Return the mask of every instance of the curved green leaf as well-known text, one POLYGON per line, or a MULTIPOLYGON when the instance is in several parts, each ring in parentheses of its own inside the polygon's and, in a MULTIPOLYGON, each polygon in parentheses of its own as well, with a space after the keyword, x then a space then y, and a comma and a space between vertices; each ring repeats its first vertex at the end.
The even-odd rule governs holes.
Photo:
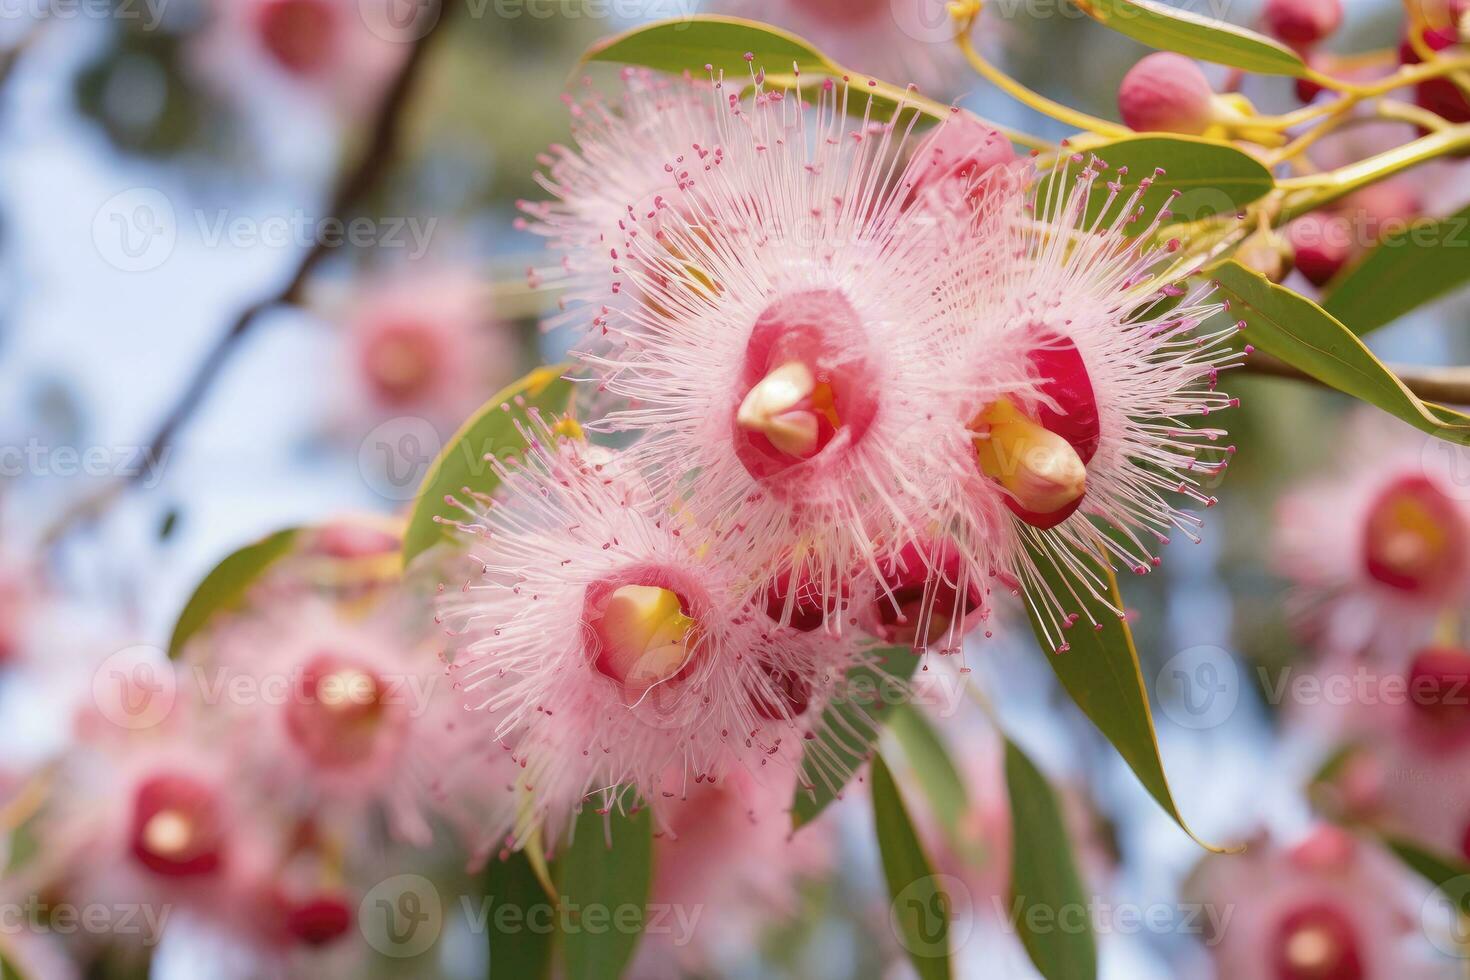
POLYGON ((958 852, 962 850, 960 824, 969 807, 966 787, 943 741, 920 709, 911 704, 898 705, 890 714, 887 724, 902 748, 904 757, 952 846, 958 852))
POLYGON ((703 72, 707 64, 717 71, 743 79, 753 67, 785 74, 795 67, 804 73, 839 74, 842 69, 805 40, 786 31, 754 21, 717 15, 672 18, 643 25, 592 45, 584 55, 584 60, 638 65, 670 73, 703 72))
MULTIPOLYGON (((745 85, 752 68, 765 72, 766 87, 785 90, 821 85, 826 79, 862 79, 861 86, 855 81, 852 89, 863 96, 846 99, 846 111, 858 117, 870 112, 875 119, 887 119, 899 105, 939 121, 953 113, 952 107, 890 82, 842 66, 807 41, 791 33, 757 21, 718 15, 697 15, 648 23, 592 45, 584 54, 583 61, 637 65, 661 71, 703 73, 708 66, 745 85)), ((983 123, 1025 147, 1040 148, 1047 145, 1039 139, 983 119, 983 123)))
POLYGON ((1049 663, 1070 697, 1118 751, 1153 798, 1191 838, 1210 851, 1223 851, 1197 838, 1185 822, 1172 795, 1160 755, 1151 708, 1132 634, 1126 620, 1116 613, 1124 607, 1112 569, 1078 553, 1070 558, 1099 582, 1105 582, 1113 608, 1093 596, 1087 585, 1076 580, 1072 571, 1064 571, 1050 554, 1028 544, 1028 549, 1041 580, 1042 592, 1054 596, 1081 617, 1068 633, 1069 649, 1053 653, 1046 623, 1039 615, 1036 602, 1027 602, 1027 611, 1034 631, 1049 663))
POLYGON ((1460 444, 1470 444, 1470 416, 1419 399, 1375 357, 1351 330, 1310 300, 1231 260, 1212 270, 1222 293, 1231 301, 1231 313, 1248 323, 1244 339, 1260 350, 1303 371, 1320 382, 1373 405, 1427 433, 1460 444))
POLYGON ((565 975, 570 980, 616 980, 631 960, 643 930, 652 875, 652 822, 647 806, 628 816, 614 809, 605 815, 586 804, 577 821, 572 842, 556 863, 560 872, 559 888, 564 905, 558 918, 565 975))
POLYGON ((1099 23, 1151 47, 1178 52, 1202 60, 1263 74, 1300 76, 1307 72, 1307 66, 1295 52, 1275 40, 1225 22, 1146 0, 1076 0, 1077 6, 1099 23))
POLYGON ((891 919, 900 932, 900 939, 921 980, 947 980, 952 975, 948 937, 949 923, 952 913, 949 897, 944 893, 919 840, 897 787, 881 755, 874 755, 871 769, 872 801, 877 839, 891 904, 891 919))
POLYGON ((1466 903, 1470 896, 1470 866, 1458 858, 1436 853, 1410 840, 1385 834, 1381 839, 1391 852, 1408 868, 1461 904, 1462 913, 1470 914, 1470 909, 1466 903))
POLYGON ((817 816, 840 794, 847 779, 871 756, 884 719, 896 702, 893 694, 906 690, 905 685, 922 659, 906 647, 891 647, 877 650, 875 664, 861 664, 849 670, 837 695, 825 710, 814 738, 807 741, 792 811, 794 829, 799 829, 817 816))
POLYGON ((426 473, 404 533, 403 558, 405 566, 424 551, 449 537, 449 530, 435 518, 457 519, 463 514, 444 499, 461 493, 467 487, 485 495, 493 491, 499 480, 485 458, 492 454, 501 460, 525 449, 525 442, 515 425, 525 420, 527 411, 534 408, 550 414, 568 411, 574 384, 562 376, 572 367, 565 363, 537 369, 498 392, 458 430, 426 473))
MULTIPOLYGON (((1086 156, 1095 156, 1109 167, 1092 189, 1085 220, 1114 219, 1143 179, 1152 179, 1151 188, 1141 197, 1145 215, 1150 217, 1168 203, 1171 214, 1168 223, 1192 221, 1223 213, 1233 213, 1270 192, 1275 185, 1270 171, 1253 157, 1228 144, 1195 137, 1150 135, 1121 139, 1079 152, 1086 156), (1109 185, 1121 188, 1108 215, 1102 213, 1111 192, 1109 185), (1155 177, 1156 168, 1164 170, 1163 177, 1155 177), (1172 192, 1179 191, 1179 197, 1171 201, 1172 192)), ((1074 180, 1078 172, 1075 166, 1053 173, 1038 183, 1037 198, 1041 202, 1057 193, 1057 182, 1074 180)), ((1144 232, 1147 222, 1140 221, 1130 228, 1133 235, 1144 232)))
POLYGON ((510 853, 504 860, 493 860, 484 875, 485 920, 484 925, 489 951, 488 977, 492 980, 503 978, 522 978, 536 980, 550 975, 555 917, 552 901, 543 887, 529 855, 524 850, 510 853))
POLYGON ((197 634, 216 613, 239 606, 249 589, 272 564, 290 552, 300 529, 293 528, 280 531, 229 554, 205 576, 187 602, 179 616, 168 645, 168 656, 177 658, 190 638, 197 634))
POLYGON ((1018 933, 1033 963, 1046 980, 1092 980, 1098 973, 1096 942, 1084 887, 1075 862, 1060 802, 1045 778, 1015 742, 1005 740, 1005 773, 1010 805, 1012 831, 1009 921, 1018 933))
POLYGON ((1418 219, 1403 229, 1383 236, 1371 250, 1337 280, 1323 305, 1326 311, 1360 336, 1386 325, 1423 304, 1448 293, 1470 281, 1470 206, 1445 219, 1418 219))

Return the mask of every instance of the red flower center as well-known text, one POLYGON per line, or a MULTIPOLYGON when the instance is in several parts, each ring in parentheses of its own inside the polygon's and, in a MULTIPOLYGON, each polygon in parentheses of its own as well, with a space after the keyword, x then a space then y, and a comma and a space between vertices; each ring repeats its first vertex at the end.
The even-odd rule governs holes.
POLYGON ((1317 903, 1296 908, 1284 917, 1278 926, 1274 946, 1274 980, 1364 980, 1366 973, 1355 930, 1347 916, 1334 906, 1326 903, 1317 903))
POLYGON ((427 327, 411 322, 390 324, 378 330, 367 340, 361 353, 363 370, 373 394, 386 404, 397 406, 412 404, 431 394, 444 356, 438 340, 427 327))
POLYGON ((1375 580, 1394 589, 1415 593, 1436 592, 1463 574, 1468 541, 1464 524, 1456 504, 1424 476, 1412 476, 1399 479, 1382 492, 1369 509, 1363 532, 1363 550, 1367 573, 1375 580))
POLYGON ((755 323, 741 367, 740 395, 734 407, 733 435, 737 457, 755 479, 768 479, 821 456, 846 450, 862 438, 876 414, 877 404, 867 352, 867 340, 858 313, 841 293, 831 290, 810 290, 785 296, 768 306, 755 323))
POLYGON ((327 768, 347 767, 366 761, 378 747, 386 711, 384 683, 374 671, 348 658, 330 652, 317 654, 307 665, 302 675, 302 681, 285 708, 285 723, 289 736, 315 764, 327 768))
POLYGON ((584 599, 585 641, 592 667, 621 686, 628 703, 638 702, 651 688, 684 680, 694 669, 702 636, 693 585, 675 569, 641 566, 601 580, 588 587, 584 599))
POLYGON ((169 877, 200 877, 215 874, 222 863, 223 845, 222 817, 218 797, 212 787, 192 777, 172 774, 161 774, 149 778, 138 787, 134 800, 130 835, 132 851, 137 860, 152 872, 169 877))
POLYGON ((270 0, 259 9, 257 23, 263 45, 273 58, 286 70, 297 75, 310 75, 326 66, 338 24, 338 14, 329 4, 318 0, 270 0))

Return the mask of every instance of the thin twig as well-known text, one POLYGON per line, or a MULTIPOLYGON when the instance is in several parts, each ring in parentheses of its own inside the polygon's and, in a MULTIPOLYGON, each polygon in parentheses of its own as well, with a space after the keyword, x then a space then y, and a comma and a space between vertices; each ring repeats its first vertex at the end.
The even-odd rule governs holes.
MULTIPOLYGON (((276 293, 262 298, 242 309, 197 367, 191 379, 145 445, 142 465, 119 477, 67 508, 42 536, 43 548, 55 543, 76 526, 95 519, 141 475, 153 471, 170 450, 180 431, 189 423, 240 344, 265 313, 277 307, 299 305, 310 275, 328 256, 330 241, 321 235, 303 254, 292 276, 276 293)), ((366 199, 387 172, 397 152, 407 106, 433 38, 444 31, 444 21, 453 5, 445 4, 436 23, 417 39, 379 104, 366 141, 353 167, 343 173, 332 195, 327 215, 342 221, 366 199)))
MULTIPOLYGON (((1470 405, 1470 367, 1450 367, 1444 368, 1398 365, 1388 365, 1389 370, 1393 372, 1413 394, 1426 401, 1454 405, 1470 405)), ((1296 367, 1257 350, 1246 361, 1243 367, 1246 372, 1262 375, 1310 382, 1316 384, 1323 384, 1296 367)))

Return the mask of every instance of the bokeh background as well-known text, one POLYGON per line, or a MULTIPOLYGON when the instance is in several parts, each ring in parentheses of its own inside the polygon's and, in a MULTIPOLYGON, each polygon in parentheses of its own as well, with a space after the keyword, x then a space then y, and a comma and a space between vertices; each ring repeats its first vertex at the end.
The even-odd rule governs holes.
MULTIPOLYGON (((137 644, 162 646, 194 584, 228 552, 275 530, 352 514, 401 514, 433 454, 464 417, 504 383, 563 352, 567 339, 537 328, 556 300, 526 287, 526 268, 544 261, 537 238, 516 228, 516 199, 537 196, 537 154, 569 134, 563 91, 580 83, 579 56, 591 41, 644 20, 692 12, 678 0, 456 3, 401 98, 392 90, 419 32, 393 29, 387 0, 120 0, 6 0, 0 7, 0 547, 6 568, 48 590, 0 664, 0 781, 16 785, 68 744, 72 715, 106 656, 137 644), (391 348, 393 322, 435 317, 458 373, 426 397, 391 348), (162 457, 145 465, 144 449, 170 419, 162 457)), ((1191 825, 1205 840, 1236 840, 1265 828, 1289 840, 1314 820, 1304 785, 1323 753, 1255 669, 1295 664, 1303 654, 1283 615, 1284 582, 1271 571, 1275 505, 1286 488, 1342 459, 1346 399, 1297 382, 1247 376, 1230 380, 1243 405, 1230 425, 1239 451, 1199 545, 1175 543, 1160 574, 1126 584, 1167 768, 1191 825)), ((1179 924, 1180 886, 1201 855, 1056 688, 1018 612, 998 640, 972 649, 968 661, 1009 727, 1067 791, 1092 801, 1088 824, 1107 871, 1099 900, 1176 910, 1158 925, 1103 934, 1104 975, 1122 980, 1208 976, 1213 967, 1200 936, 1179 924)), ((808 886, 802 910, 715 973, 830 977, 903 975, 908 968, 870 916, 882 893, 866 810, 848 805, 823 832, 836 850, 830 873, 808 886)), ((1146 50, 1096 25, 1063 2, 996 4, 981 18, 980 47, 1025 83, 1055 99, 1112 119, 1118 78, 1146 50)), ((903 71, 988 118, 1057 139, 1067 131, 966 74, 943 42, 892 21, 893 45, 855 40, 837 4, 751 1, 724 9, 794 27, 853 66, 903 81, 903 71)), ((1470 358, 1470 299, 1437 301, 1372 339, 1386 361, 1449 365, 1470 358)), ((966 977, 1033 977, 1015 937, 978 908, 958 956, 966 977)), ((465 923, 451 921, 435 954, 410 968, 383 959, 372 968, 384 975, 484 976, 484 947, 465 923)), ((152 962, 155 977, 251 975, 184 931, 171 932, 152 962)), ((1349 0, 1347 26, 1332 45, 1355 50, 1397 43, 1398 5, 1349 0)), ((1466 184, 1463 172, 1425 176, 1426 209, 1449 211, 1466 184)), ((1463 975, 1417 928, 1408 939, 1431 976, 1463 975)), ((1292 108, 1289 83, 1277 80, 1247 88, 1263 110, 1292 108)), ((984 734, 955 722, 954 755, 993 752, 984 734)), ((1415 917, 1430 893, 1405 875, 1394 880, 1415 917)), ((1206 11, 1248 25, 1257 14, 1249 2, 1206 11)))

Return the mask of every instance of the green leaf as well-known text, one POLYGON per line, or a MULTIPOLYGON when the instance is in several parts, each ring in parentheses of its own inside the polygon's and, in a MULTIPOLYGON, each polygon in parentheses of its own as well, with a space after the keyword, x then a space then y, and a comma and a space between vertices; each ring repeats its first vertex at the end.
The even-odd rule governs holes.
POLYGON ((877 839, 890 899, 892 920, 898 929, 900 939, 921 980, 947 980, 951 975, 948 929, 952 911, 949 897, 944 893, 918 838, 893 778, 881 756, 875 754, 871 768, 872 800, 877 839))
POLYGON ((1046 980, 1088 980, 1098 975, 1097 952, 1087 897, 1076 864, 1059 800, 1044 777, 1015 742, 1005 740, 1005 773, 1010 805, 1013 840, 1011 848, 1010 919, 1036 968, 1046 980))
POLYGON ((1184 820, 1173 797, 1161 759, 1148 696, 1130 627, 1116 611, 1124 608, 1113 570, 1079 553, 1070 558, 1105 586, 1113 609, 1099 599, 1069 571, 1063 571, 1051 555, 1028 543, 1028 549, 1040 578, 1039 593, 1054 596, 1081 617, 1067 632, 1068 650, 1053 652, 1046 622, 1037 614, 1040 597, 1026 604, 1032 627, 1049 663, 1073 701, 1113 745, 1141 781, 1145 789, 1190 837, 1210 851, 1221 851, 1194 835, 1184 820))
POLYGON ((1376 406, 1426 433, 1460 444, 1470 444, 1470 417, 1442 406, 1422 401, 1376 358, 1353 332, 1311 300, 1266 279, 1232 260, 1214 268, 1213 273, 1222 293, 1231 301, 1231 313, 1249 324, 1243 338, 1260 350, 1295 367, 1328 386, 1376 406))
POLYGON ((825 710, 815 736, 807 741, 801 769, 801 782, 793 802, 793 827, 799 829, 820 814, 842 790, 846 779, 871 756, 883 721, 892 706, 904 699, 907 681, 913 674, 921 658, 906 647, 890 647, 875 651, 875 664, 861 664, 849 670, 837 695, 825 710))
POLYGON ((1391 835, 1383 835, 1382 840, 1392 853, 1406 866, 1457 902, 1463 913, 1470 914, 1470 905, 1466 903, 1470 896, 1470 866, 1457 858, 1435 853, 1412 841, 1391 835))
POLYGON ((740 81, 747 77, 751 66, 774 73, 788 74, 794 66, 804 73, 840 75, 840 67, 800 37, 768 25, 740 18, 712 15, 670 18, 641 26, 594 44, 584 55, 584 60, 638 65, 667 72, 702 74, 708 65, 740 81), (754 56, 748 63, 744 55, 748 53, 754 56))
MULTIPOLYGON (((1095 156, 1109 167, 1097 180, 1089 198, 1086 221, 1097 221, 1110 195, 1109 185, 1122 185, 1106 220, 1113 220, 1143 179, 1152 179, 1152 187, 1142 196, 1145 217, 1128 228, 1132 234, 1143 233, 1150 217, 1168 204, 1171 216, 1166 223, 1193 221, 1217 214, 1234 213, 1268 193, 1275 186, 1271 172, 1256 159, 1230 145, 1195 137, 1150 135, 1122 139, 1078 152, 1085 156, 1095 156), (1164 177, 1155 177, 1156 168, 1165 170, 1164 177), (1181 196, 1171 201, 1170 194, 1177 189, 1181 196)), ((1054 172, 1038 183, 1037 201, 1056 196, 1056 181, 1074 181, 1079 169, 1075 166, 1054 172)))
POLYGON ((558 920, 563 929, 560 940, 567 980, 611 980, 620 976, 633 955, 642 932, 652 876, 652 822, 647 806, 630 816, 613 809, 605 816, 586 804, 577 819, 573 840, 558 862, 560 892, 566 904, 558 920))
POLYGON ((485 925, 490 958, 487 976, 490 980, 505 978, 524 978, 532 980, 549 976, 556 917, 552 900, 544 889, 530 856, 523 851, 515 851, 504 860, 493 860, 484 876, 488 916, 485 925))
POLYGON ((957 852, 961 850, 960 822, 969 808, 965 785, 941 738, 920 709, 910 703, 895 707, 888 719, 889 729, 897 738, 905 757, 951 845, 957 852))
MULTIPOLYGON (((952 114, 952 107, 890 82, 844 67, 798 36, 760 22, 721 15, 697 15, 648 23, 592 45, 584 54, 583 62, 603 62, 636 65, 666 72, 703 74, 706 65, 727 74, 726 82, 748 87, 752 67, 765 72, 767 88, 790 90, 800 87, 804 93, 830 79, 852 78, 852 96, 845 101, 847 113, 858 117, 869 111, 874 119, 887 120, 899 105, 938 121, 952 114), (753 56, 747 64, 745 54, 753 56)), ((980 121, 1021 145, 1037 149, 1046 145, 1035 138, 984 119, 980 121)))
POLYGON ((189 640, 200 631, 216 613, 238 607, 243 601, 249 589, 273 563, 290 553, 300 529, 291 528, 280 531, 229 554, 205 576, 185 605, 178 618, 168 645, 168 656, 177 658, 189 640))
POLYGON ((1194 58, 1262 74, 1300 76, 1307 72, 1307 66, 1295 52, 1275 40, 1225 22, 1145 0, 1076 0, 1077 6, 1099 23, 1151 47, 1178 52, 1194 58))
POLYGON ((1323 308, 1359 336, 1386 325, 1423 304, 1448 293, 1470 281, 1470 206, 1445 219, 1418 219, 1403 229, 1383 236, 1371 250, 1336 281, 1323 308))
POLYGON ((537 369, 498 392, 452 436, 425 476, 404 534, 403 559, 405 566, 418 555, 450 536, 449 530, 435 518, 455 519, 464 515, 444 499, 459 494, 467 487, 485 495, 493 492, 499 480, 485 458, 491 453, 501 460, 525 449, 525 441, 515 424, 525 421, 530 408, 547 413, 567 412, 574 384, 562 376, 572 367, 565 363, 537 369))
POLYGON ((25 974, 16 966, 11 958, 2 950, 0 950, 0 980, 26 980, 25 974))

